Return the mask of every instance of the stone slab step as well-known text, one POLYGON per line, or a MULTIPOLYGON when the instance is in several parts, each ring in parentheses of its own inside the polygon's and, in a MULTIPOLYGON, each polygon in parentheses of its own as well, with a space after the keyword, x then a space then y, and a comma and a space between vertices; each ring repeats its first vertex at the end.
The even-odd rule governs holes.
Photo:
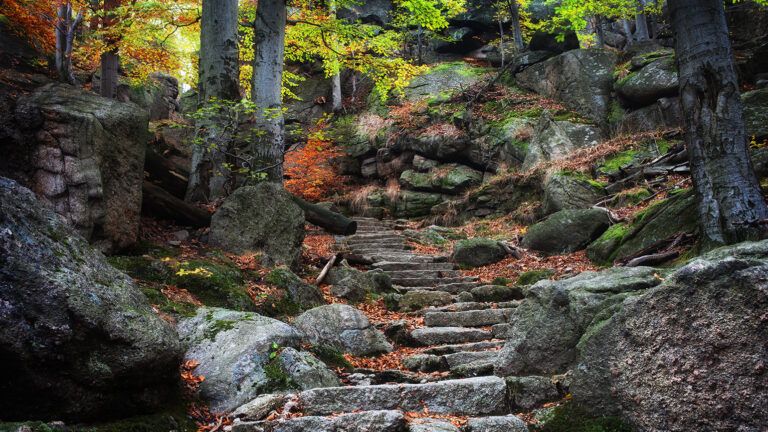
POLYGON ((501 413, 506 410, 506 383, 504 379, 492 376, 466 379, 448 380, 433 383, 320 388, 308 390, 299 393, 299 399, 305 414, 314 415, 328 415, 337 413, 378 410, 427 411, 432 413, 474 416, 501 413))
POLYGON ((366 240, 348 241, 347 246, 351 248, 355 248, 359 249, 366 248, 372 248, 382 246, 388 246, 392 245, 399 246, 405 246, 405 242, 401 239, 374 239, 370 240, 364 239, 366 240))
POLYGON ((430 278, 449 278, 458 277, 462 274, 457 270, 445 270, 423 269, 419 269, 417 270, 385 270, 390 277, 394 279, 430 278))
POLYGON ((495 359, 491 360, 480 360, 473 362, 459 365, 450 369, 451 376, 462 378, 471 377, 488 376, 494 374, 494 366, 496 363, 495 359))
POLYGON ((461 276, 457 277, 447 277, 443 278, 439 277, 428 277, 406 278, 400 278, 392 277, 392 283, 399 286, 408 287, 433 286, 452 284, 457 283, 473 282, 475 281, 471 278, 461 276))
POLYGON ((375 410, 349 413, 331 416, 308 416, 269 421, 249 422, 235 422, 232 427, 231 432, 336 432, 340 431, 351 432, 399 432, 406 429, 406 420, 403 412, 394 410, 375 410))
POLYGON ((388 262, 395 261, 417 263, 442 263, 447 262, 447 257, 440 256, 418 255, 406 252, 397 253, 395 252, 389 252, 387 253, 365 254, 363 255, 375 262, 382 262, 386 261, 388 262))
POLYGON ((359 240, 391 239, 403 239, 403 236, 395 231, 386 230, 373 233, 365 233, 355 234, 344 238, 348 241, 359 240))
POLYGON ((435 271, 438 270, 451 270, 455 269, 455 265, 448 262, 434 262, 430 263, 408 262, 399 262, 386 261, 373 264, 371 268, 378 268, 387 271, 404 271, 427 270, 435 271))
POLYGON ((481 284, 477 282, 456 282, 452 283, 441 284, 435 287, 435 289, 453 294, 458 294, 462 292, 468 292, 481 284))
POLYGON ((497 350, 503 347, 505 341, 482 341, 480 342, 476 342, 460 344, 453 344, 436 346, 428 348, 423 351, 424 354, 443 355, 460 352, 475 351, 497 350))
POLYGON ((424 314, 424 324, 428 327, 444 327, 448 326, 475 327, 491 326, 496 324, 507 323, 514 309, 481 309, 479 310, 472 310, 453 312, 433 312, 429 311, 424 314))
POLYGON ((479 364, 481 362, 492 364, 495 362, 498 356, 498 351, 477 351, 459 352, 445 355, 423 354, 423 353, 410 356, 403 359, 403 365, 408 369, 415 372, 421 372, 452 371, 459 370, 462 366, 479 364))
POLYGON ((411 332, 411 336, 415 341, 424 346, 467 343, 470 342, 477 342, 485 340, 489 340, 493 338, 492 332, 482 329, 459 327, 427 327, 415 329, 411 332))
POLYGON ((459 352, 442 356, 444 359, 449 369, 452 370, 460 366, 482 361, 493 363, 498 358, 498 351, 469 351, 467 352, 459 352))
POLYGON ((511 301, 509 302, 458 302, 443 306, 433 308, 423 311, 424 313, 429 312, 453 312, 491 309, 495 308, 504 309, 513 309, 519 306, 520 301, 511 301))

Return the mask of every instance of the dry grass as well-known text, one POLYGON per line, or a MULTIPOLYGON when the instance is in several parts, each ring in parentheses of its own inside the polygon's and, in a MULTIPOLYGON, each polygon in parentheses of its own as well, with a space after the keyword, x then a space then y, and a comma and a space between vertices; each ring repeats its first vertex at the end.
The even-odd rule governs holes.
POLYGON ((394 122, 390 119, 386 119, 378 115, 371 113, 365 113, 360 116, 358 120, 358 126, 360 131, 372 142, 373 142, 381 131, 391 126, 394 122))
POLYGON ((389 178, 387 182, 385 189, 385 194, 391 202, 395 202, 401 193, 401 187, 398 180, 394 178, 389 178))
POLYGON ((378 189, 376 185, 368 185, 353 191, 349 195, 350 208, 356 213, 362 213, 369 209, 370 205, 367 198, 371 194, 378 189))
POLYGON ((464 134, 461 130, 454 125, 447 123, 436 123, 438 124, 433 124, 424 129, 420 136, 437 136, 445 138, 459 138, 464 134))

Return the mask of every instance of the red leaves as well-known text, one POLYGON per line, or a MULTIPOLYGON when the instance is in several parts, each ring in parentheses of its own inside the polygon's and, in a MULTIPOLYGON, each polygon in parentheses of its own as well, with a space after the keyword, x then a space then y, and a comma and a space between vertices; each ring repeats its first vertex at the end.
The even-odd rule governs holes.
POLYGON ((333 192, 338 191, 343 183, 332 167, 330 161, 335 158, 341 156, 341 152, 335 147, 331 141, 310 138, 304 147, 285 154, 285 186, 288 191, 308 201, 314 202, 326 200, 333 192))

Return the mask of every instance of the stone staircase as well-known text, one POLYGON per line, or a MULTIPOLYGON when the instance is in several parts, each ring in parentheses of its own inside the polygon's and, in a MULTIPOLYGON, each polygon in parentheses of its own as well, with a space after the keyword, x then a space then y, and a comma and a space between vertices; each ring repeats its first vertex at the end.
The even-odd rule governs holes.
MULTIPOLYGON (((511 397, 506 379, 493 376, 493 368, 498 352, 504 342, 501 338, 517 303, 513 301, 497 303, 474 301, 471 291, 484 285, 475 278, 463 277, 447 257, 418 254, 410 250, 396 222, 357 217, 358 233, 341 240, 341 247, 372 262, 371 269, 381 269, 391 277, 395 289, 406 296, 434 296, 440 299, 439 305, 412 310, 411 314, 423 317, 424 327, 410 330, 409 338, 412 343, 421 347, 420 353, 403 359, 404 366, 412 372, 448 372, 444 379, 432 378, 376 385, 355 385, 302 391, 293 396, 304 415, 295 418, 255 422, 236 422, 232 429, 236 432, 342 431, 349 432, 424 432, 527 431, 526 423, 511 414, 511 397), (445 420, 445 415, 469 417, 462 429, 445 420), (406 414, 412 412, 421 413, 415 418, 406 414)), ((404 373, 396 370, 390 376, 404 373)))

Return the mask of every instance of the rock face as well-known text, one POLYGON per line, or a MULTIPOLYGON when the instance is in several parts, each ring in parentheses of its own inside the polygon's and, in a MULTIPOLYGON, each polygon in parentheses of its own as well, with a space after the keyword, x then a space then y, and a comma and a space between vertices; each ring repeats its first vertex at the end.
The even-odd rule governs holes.
POLYGON ((452 256, 452 261, 462 266, 471 267, 478 267, 494 263, 502 260, 507 254, 504 248, 495 240, 479 238, 465 240, 461 240, 456 243, 452 256))
POLYGON ((25 419, 83 420, 130 414, 157 407, 174 390, 181 356, 181 349, 175 331, 153 312, 145 297, 127 276, 114 269, 58 216, 39 202, 31 191, 8 179, 0 178, 0 365, 0 415, 4 420, 25 419))
POLYGON ((632 73, 617 82, 616 89, 617 93, 630 104, 636 106, 645 106, 650 104, 661 98, 670 97, 677 95, 679 88, 678 77, 674 58, 669 57, 656 60, 643 67, 638 71, 632 73))
POLYGON ((344 266, 332 268, 327 277, 326 282, 332 285, 331 291, 333 295, 339 297, 355 302, 360 302, 366 299, 369 294, 379 294, 389 292, 392 288, 392 282, 391 277, 381 270, 375 270, 364 272, 358 270, 351 267, 344 266))
POLYGON ((722 430, 759 431, 768 423, 768 382, 765 362, 768 357, 768 322, 765 315, 768 306, 768 242, 746 243, 714 251, 692 262, 671 275, 665 283, 641 296, 625 300, 620 311, 582 342, 580 363, 574 372, 571 388, 575 401, 596 414, 620 413, 639 430, 722 430))
POLYGON ((581 148, 592 147, 599 143, 601 136, 598 128, 588 125, 574 123, 566 121, 555 121, 549 113, 544 113, 540 118, 535 128, 533 136, 523 163, 523 168, 528 169, 533 167, 538 163, 561 159, 569 157, 571 153, 581 148))
POLYGON ((279 267, 272 270, 266 277, 266 281, 286 291, 289 300, 301 309, 308 309, 325 304, 325 301, 320 290, 317 286, 311 285, 305 282, 298 276, 285 267, 279 267))
POLYGON ((522 247, 550 254, 559 254, 573 252, 584 248, 609 228, 610 220, 606 212, 599 209, 585 209, 583 210, 563 210, 553 214, 543 221, 528 228, 522 243, 522 247))
POLYGON ((394 349, 382 333, 374 328, 363 313, 351 306, 339 304, 333 304, 312 309, 297 317, 293 324, 311 344, 328 346, 357 356, 372 355, 389 352, 394 349))
POLYGON ((425 191, 440 192, 448 194, 457 194, 470 187, 480 184, 483 176, 481 172, 465 166, 457 164, 447 164, 438 166, 431 169, 427 173, 422 173, 411 170, 407 170, 402 173, 400 177, 400 181, 402 185, 411 189, 425 191))
POLYGON ((567 209, 584 209, 589 208, 607 196, 605 189, 595 182, 585 176, 566 172, 553 173, 545 182, 544 189, 544 212, 548 214, 567 209))
POLYGON ((253 313, 232 311, 218 308, 201 308, 194 317, 179 322, 178 330, 183 342, 188 348, 185 359, 200 363, 193 373, 205 376, 205 380, 200 384, 200 395, 210 406, 213 412, 222 412, 234 409, 253 399, 260 394, 281 384, 267 370, 267 366, 270 361, 270 352, 274 351, 274 344, 279 347, 294 347, 299 345, 301 339, 299 333, 292 327, 280 321, 253 313))
POLYGON ((741 96, 744 104, 744 116, 745 124, 748 136, 754 136, 757 138, 763 138, 768 136, 768 88, 764 88, 746 93, 741 96))
POLYGON ((18 123, 34 133, 34 142, 29 144, 36 147, 32 162, 35 172, 30 185, 44 203, 66 218, 85 238, 97 243, 101 250, 121 249, 131 245, 137 241, 141 207, 143 171, 146 145, 149 137, 147 113, 134 104, 115 101, 66 85, 53 83, 39 88, 30 95, 19 100, 15 115, 18 123))
POLYGON ((212 217, 210 232, 210 243, 229 251, 239 253, 250 251, 263 251, 266 255, 265 260, 268 265, 283 264, 295 269, 299 263, 304 233, 304 213, 293 201, 288 192, 279 185, 273 183, 263 182, 255 186, 241 187, 226 199, 220 208, 212 217))
POLYGON ((610 308, 620 303, 627 297, 659 284, 655 269, 638 267, 634 268, 615 268, 600 272, 586 272, 574 277, 558 281, 540 281, 531 287, 525 300, 516 309, 510 320, 512 327, 507 333, 507 342, 501 351, 494 372, 501 376, 531 374, 549 374, 565 372, 577 358, 577 344, 590 327, 599 326, 610 314, 601 319, 600 314, 610 313, 610 308))
POLYGON ((608 51, 593 49, 581 49, 569 51, 547 60, 529 67, 516 75, 516 81, 523 87, 548 97, 563 101, 568 107, 598 123, 605 122, 609 107, 613 78, 612 73, 617 60, 616 55, 608 51))

